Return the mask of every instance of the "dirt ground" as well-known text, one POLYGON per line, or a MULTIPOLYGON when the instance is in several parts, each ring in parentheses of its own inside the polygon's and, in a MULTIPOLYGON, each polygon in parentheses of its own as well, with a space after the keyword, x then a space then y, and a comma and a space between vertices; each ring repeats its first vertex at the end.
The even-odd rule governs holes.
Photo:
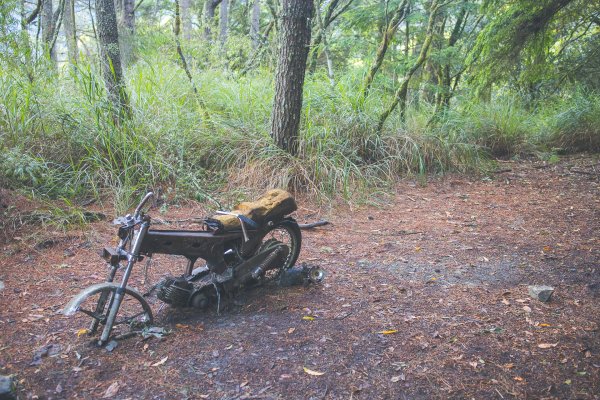
MULTIPOLYGON (((38 231, 26 226, 0 247, 0 367, 0 375, 15 375, 22 399, 102 398, 141 399, 600 399, 600 163, 597 157, 578 156, 550 165, 539 162, 502 162, 491 178, 451 176, 434 179, 424 186, 410 180, 400 183, 392 194, 374 194, 368 198, 373 205, 352 208, 346 205, 325 209, 301 201, 296 217, 301 223, 326 217, 333 225, 304 231, 300 262, 322 266, 328 273, 322 285, 281 288, 269 285, 244 292, 217 315, 215 309, 205 313, 164 307, 154 298, 155 324, 171 332, 161 338, 138 336, 122 340, 112 352, 91 345, 91 338, 76 333, 87 325, 85 316, 67 317, 59 313, 71 297, 87 285, 101 282, 107 270, 96 251, 114 242, 114 228, 106 221, 68 232, 48 228, 38 231), (556 289, 551 301, 545 304, 528 296, 528 284, 550 285, 556 289)), ((149 271, 152 284, 168 273, 181 273, 182 263, 164 257, 149 271)), ((206 215, 201 205, 192 205, 153 212, 163 219, 206 215)), ((133 274, 131 285, 144 292, 141 267, 133 274)))

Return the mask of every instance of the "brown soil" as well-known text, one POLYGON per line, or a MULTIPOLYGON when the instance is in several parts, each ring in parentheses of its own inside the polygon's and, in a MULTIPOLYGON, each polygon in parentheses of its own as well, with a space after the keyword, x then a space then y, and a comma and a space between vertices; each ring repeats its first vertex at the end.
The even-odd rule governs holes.
MULTIPOLYGON (((525 162, 504 162, 492 179, 447 176, 423 186, 408 180, 398 185, 394 195, 372 194, 373 205, 356 208, 338 207, 325 212, 302 201, 296 216, 301 223, 327 217, 333 225, 303 232, 302 261, 323 267, 329 273, 323 285, 283 288, 268 286, 244 292, 218 316, 214 310, 204 313, 162 307, 156 299, 152 304, 157 324, 172 331, 162 339, 125 338, 112 352, 90 345, 90 337, 76 335, 86 324, 85 316, 66 317, 58 313, 73 295, 86 286, 101 281, 106 271, 96 251, 114 240, 114 228, 105 221, 74 231, 20 229, 4 247, 0 259, 0 336, 0 374, 15 374, 22 398, 110 398, 182 399, 187 398, 424 399, 471 398, 600 399, 600 164, 597 159, 578 156, 553 165, 525 162), (527 285, 546 284, 556 288, 552 301, 543 303, 529 297, 527 285), (31 366, 36 351, 46 346, 50 353, 31 366)), ((176 219, 208 214, 200 205, 172 207, 164 214, 154 211, 155 217, 176 219)), ((151 283, 168 273, 179 273, 183 263, 164 257, 150 270, 151 283)), ((142 266, 134 274, 130 285, 144 291, 142 266)), ((186 221, 181 227, 195 227, 186 221)))

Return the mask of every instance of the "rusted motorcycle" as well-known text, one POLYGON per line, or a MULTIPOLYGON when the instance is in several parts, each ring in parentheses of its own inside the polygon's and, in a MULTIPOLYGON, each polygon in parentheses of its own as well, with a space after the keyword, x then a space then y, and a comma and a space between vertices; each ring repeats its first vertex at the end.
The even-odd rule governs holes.
MULTIPOLYGON (((148 192, 132 214, 117 218, 114 222, 118 227, 119 242, 116 248, 105 247, 102 255, 109 267, 107 281, 86 288, 76 295, 64 309, 64 314, 72 315, 79 311, 92 318, 88 331, 93 335, 102 324, 103 328, 98 344, 102 345, 108 342, 112 329, 118 326, 130 328, 152 323, 152 310, 142 293, 127 285, 135 265, 145 257, 151 258, 154 254, 180 255, 188 259, 185 271, 180 277, 165 277, 150 290, 162 301, 174 307, 194 307, 202 310, 215 303, 219 306, 222 296, 234 293, 243 286, 275 278, 293 267, 300 253, 302 239, 299 225, 289 214, 298 209, 295 200, 288 192, 276 189, 268 192, 257 201, 241 203, 230 212, 218 211, 213 217, 205 219, 201 230, 156 230, 151 228, 153 219, 142 210, 153 194, 148 192), (198 258, 207 261, 204 266, 193 268, 198 258), (114 282, 119 270, 123 273, 120 283, 114 282)), ((322 279, 321 271, 311 271, 314 282, 322 279)))

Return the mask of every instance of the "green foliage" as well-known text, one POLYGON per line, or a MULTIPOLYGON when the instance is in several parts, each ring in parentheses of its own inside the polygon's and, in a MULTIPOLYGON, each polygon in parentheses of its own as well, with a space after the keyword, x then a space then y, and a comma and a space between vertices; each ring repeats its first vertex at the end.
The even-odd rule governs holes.
POLYGON ((562 105, 565 109, 558 112, 552 122, 551 132, 548 142, 549 145, 567 152, 600 152, 600 96, 590 94, 580 90, 573 95, 565 99, 562 105))
MULTIPOLYGON (((600 151, 600 100, 598 80, 599 29, 591 11, 598 0, 553 0, 517 2, 491 1, 481 10, 478 2, 467 0, 447 3, 436 26, 437 35, 426 66, 410 82, 406 122, 392 113, 382 132, 376 132, 378 117, 388 107, 406 69, 419 52, 428 18, 428 1, 410 2, 408 55, 403 22, 365 99, 360 89, 386 24, 386 12, 395 9, 400 1, 356 0, 328 29, 328 41, 335 71, 335 85, 330 85, 321 57, 316 72, 306 77, 298 157, 292 157, 275 146, 269 134, 274 84, 276 28, 255 56, 248 33, 248 2, 236 3, 229 38, 225 46, 204 41, 202 27, 181 43, 198 93, 194 93, 175 48, 168 1, 158 2, 162 13, 144 2, 140 7, 135 42, 136 61, 127 67, 125 76, 132 116, 116 122, 93 56, 81 59, 77 68, 61 65, 55 69, 43 58, 35 59, 34 32, 22 33, 11 0, 0 7, 0 175, 1 185, 51 199, 110 198, 119 212, 129 208, 145 190, 152 189, 180 197, 210 199, 210 193, 223 188, 255 192, 275 186, 304 191, 317 198, 340 196, 347 199, 394 183, 398 177, 412 174, 424 181, 427 174, 451 171, 471 172, 486 168, 489 158, 536 155, 554 161, 557 151, 600 151), (456 24, 458 39, 452 47, 446 43, 456 24), (447 105, 438 101, 441 93, 452 98, 447 105), (456 23, 464 7, 467 16, 462 25, 456 23), (478 88, 485 88, 489 96, 475 97, 478 88), (450 81, 439 82, 445 70, 450 81)), ((261 29, 270 23, 271 13, 263 7, 261 29)))

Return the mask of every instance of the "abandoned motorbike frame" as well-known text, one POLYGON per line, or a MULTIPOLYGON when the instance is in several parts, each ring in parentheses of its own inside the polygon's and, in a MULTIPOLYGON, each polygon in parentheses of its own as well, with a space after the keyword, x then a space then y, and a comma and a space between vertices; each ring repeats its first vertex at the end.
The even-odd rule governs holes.
POLYGON ((283 215, 272 216, 260 224, 241 214, 220 211, 216 214, 234 215, 239 221, 239 229, 226 231, 211 229, 194 231, 188 230, 151 230, 151 216, 141 211, 153 195, 150 191, 144 197, 133 213, 116 219, 114 223, 118 225, 119 242, 116 248, 104 248, 102 256, 108 262, 110 270, 106 281, 86 288, 74 297, 64 310, 64 314, 72 315, 78 310, 93 318, 87 333, 94 334, 100 325, 104 326, 97 344, 102 345, 108 342, 113 327, 120 325, 135 328, 142 324, 147 325, 152 323, 152 310, 144 295, 127 285, 134 266, 145 257, 150 257, 154 254, 164 254, 184 256, 188 260, 185 272, 180 278, 167 277, 152 287, 159 299, 175 307, 194 307, 203 309, 213 302, 220 303, 222 293, 231 293, 248 283, 276 277, 282 271, 293 267, 299 255, 301 244, 300 228, 293 218, 283 215), (205 266, 194 269, 194 265, 198 258, 207 261, 205 266), (113 283, 119 270, 124 271, 120 283, 113 283))

